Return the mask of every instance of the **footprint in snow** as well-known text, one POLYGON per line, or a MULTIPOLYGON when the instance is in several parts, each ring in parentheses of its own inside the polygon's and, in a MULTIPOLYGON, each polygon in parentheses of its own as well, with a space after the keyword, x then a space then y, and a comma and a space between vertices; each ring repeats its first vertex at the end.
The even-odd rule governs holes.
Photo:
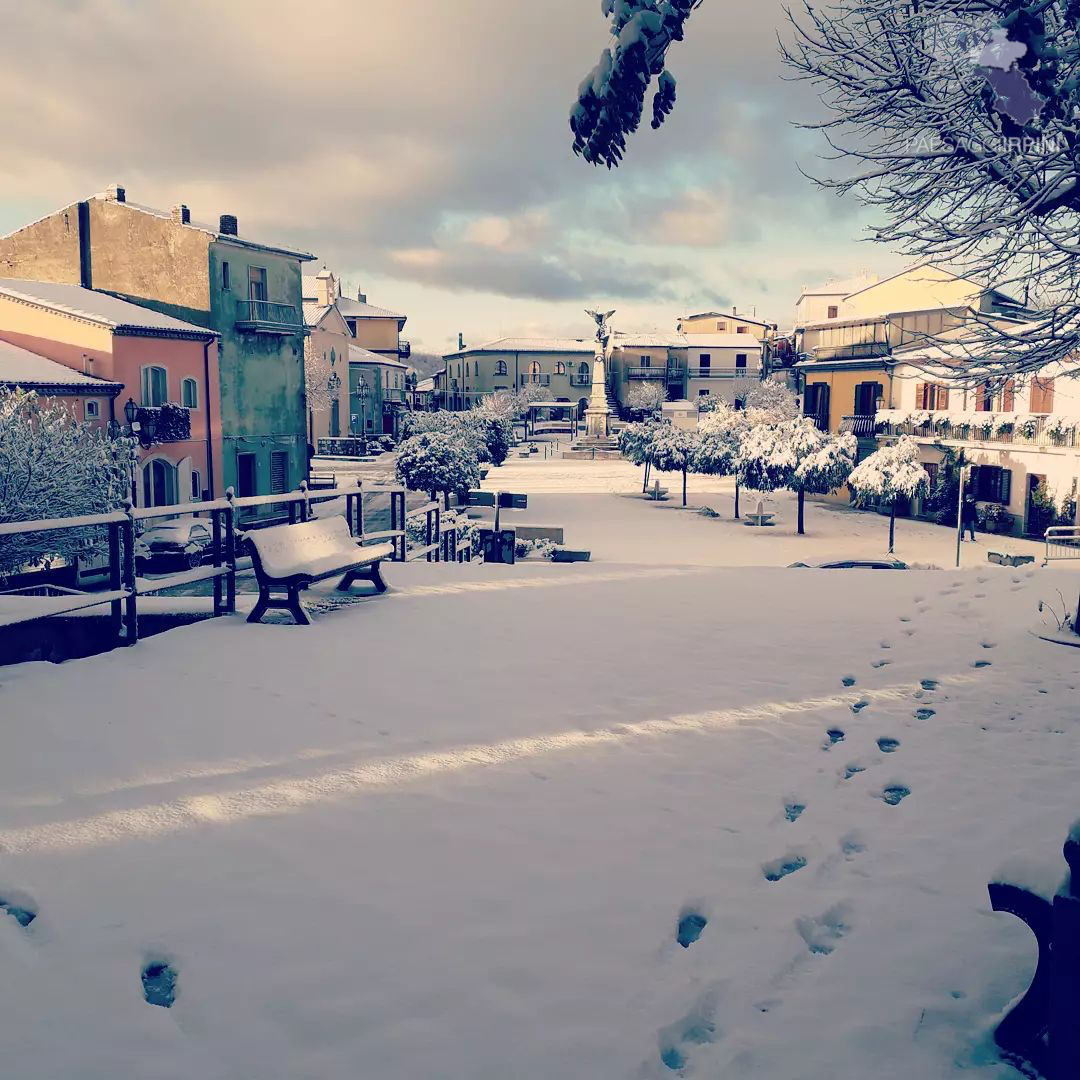
POLYGON ((177 971, 165 960, 151 960, 144 967, 141 974, 144 997, 149 1004, 170 1009, 176 1000, 177 971))
POLYGON ((914 711, 914 717, 919 720, 927 720, 933 717, 937 713, 934 709, 927 707, 920 707, 914 711))
POLYGON ((13 918, 21 927, 26 928, 37 918, 38 912, 37 907, 33 900, 24 894, 6 890, 0 897, 0 912, 13 918))
POLYGON ((847 780, 862 772, 866 771, 866 766, 858 762, 852 762, 845 767, 843 773, 843 779, 847 780))
POLYGON ((790 822, 794 823, 806 809, 806 804, 799 802, 791 800, 785 802, 784 807, 785 818, 790 822))
POLYGON ((803 916, 795 920, 796 929, 805 942, 810 952, 817 955, 829 955, 835 948, 837 943, 851 931, 853 919, 850 905, 842 902, 835 905, 818 917, 803 916))
POLYGON ((843 730, 836 728, 831 728, 826 731, 827 741, 823 745, 822 749, 828 751, 831 747, 844 740, 846 734, 843 730))
POLYGON ((978 669, 990 667, 992 662, 984 660, 972 661, 971 667, 978 669))
POLYGON ((886 787, 882 790, 881 795, 882 800, 887 804, 891 806, 896 806, 908 796, 911 794, 910 789, 903 785, 899 784, 894 784, 886 787))
POLYGON ((870 702, 864 699, 854 703, 850 706, 852 713, 857 715, 867 707, 869 706, 870 702))
POLYGON ((880 659, 871 663, 871 667, 875 669, 879 669, 889 665, 892 661, 885 659, 880 659))
POLYGON ((677 927, 676 940, 681 947, 687 948, 698 940, 708 921, 705 916, 693 910, 688 910, 681 914, 677 927))
POLYGON ((940 683, 936 680, 931 678, 925 678, 920 681, 921 688, 926 691, 933 691, 938 689, 940 683))
POLYGON ((854 830, 841 837, 839 843, 841 851, 845 858, 850 861, 857 855, 866 851, 866 843, 861 833, 857 830, 854 830))
POLYGON ((877 744, 880 751, 884 753, 893 753, 899 748, 900 744, 899 740, 891 737, 882 737, 877 740, 877 744))
POLYGON ((714 1042, 720 1035, 715 1021, 716 1007, 716 993, 709 992, 701 996, 690 1011, 679 1021, 662 1029, 658 1034, 660 1062, 670 1071, 680 1072, 687 1067, 689 1055, 695 1047, 714 1042))
POLYGON ((842 685, 845 687, 850 687, 856 685, 856 677, 849 675, 842 677, 842 685))
POLYGON ((770 882, 777 882, 803 868, 807 865, 807 859, 799 853, 790 853, 790 854, 763 864, 762 871, 766 880, 770 882))

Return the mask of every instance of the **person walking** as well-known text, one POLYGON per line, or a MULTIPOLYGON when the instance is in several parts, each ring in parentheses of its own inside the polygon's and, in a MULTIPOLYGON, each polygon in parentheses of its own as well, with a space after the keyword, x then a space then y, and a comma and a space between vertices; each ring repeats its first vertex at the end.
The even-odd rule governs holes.
POLYGON ((962 505, 961 540, 964 539, 963 532, 968 531, 972 542, 976 542, 975 529, 977 518, 977 504, 972 494, 966 493, 962 505))

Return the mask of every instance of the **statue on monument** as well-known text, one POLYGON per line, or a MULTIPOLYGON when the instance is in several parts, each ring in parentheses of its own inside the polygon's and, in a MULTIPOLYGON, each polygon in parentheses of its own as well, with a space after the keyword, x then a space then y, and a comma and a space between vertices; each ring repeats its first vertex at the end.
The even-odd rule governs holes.
POLYGON ((595 321, 597 325, 596 340, 599 343, 606 349, 610 336, 609 320, 615 314, 615 310, 602 313, 586 309, 586 314, 590 315, 595 321))

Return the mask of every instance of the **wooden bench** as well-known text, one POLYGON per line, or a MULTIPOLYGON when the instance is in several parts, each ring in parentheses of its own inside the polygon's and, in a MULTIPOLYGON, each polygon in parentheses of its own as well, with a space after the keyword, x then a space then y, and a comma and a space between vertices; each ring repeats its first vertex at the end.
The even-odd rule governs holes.
POLYGON ((390 542, 366 547, 359 546, 344 517, 335 516, 296 524, 276 526, 250 532, 247 541, 260 591, 258 601, 246 620, 257 624, 270 607, 289 610, 298 624, 309 625, 310 621, 300 602, 299 593, 315 582, 343 574, 337 588, 347 592, 356 580, 369 580, 380 594, 388 588, 379 571, 380 562, 392 556, 395 547, 390 542))

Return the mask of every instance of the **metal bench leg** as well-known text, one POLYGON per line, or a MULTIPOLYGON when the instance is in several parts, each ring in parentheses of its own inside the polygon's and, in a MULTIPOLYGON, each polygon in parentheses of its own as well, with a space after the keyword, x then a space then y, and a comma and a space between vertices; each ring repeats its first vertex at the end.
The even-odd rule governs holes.
POLYGON ((259 623, 271 604, 269 592, 265 587, 261 587, 258 600, 255 606, 249 614, 246 621, 249 623, 259 623))
POLYGON ((370 581, 378 594, 386 591, 388 587, 381 575, 379 567, 381 564, 377 563, 365 569, 348 571, 338 584, 337 589, 343 592, 348 592, 353 584, 358 580, 370 581))
POLYGON ((371 566, 367 576, 373 584, 378 593, 382 593, 386 591, 388 587, 381 575, 380 564, 377 562, 371 566))

